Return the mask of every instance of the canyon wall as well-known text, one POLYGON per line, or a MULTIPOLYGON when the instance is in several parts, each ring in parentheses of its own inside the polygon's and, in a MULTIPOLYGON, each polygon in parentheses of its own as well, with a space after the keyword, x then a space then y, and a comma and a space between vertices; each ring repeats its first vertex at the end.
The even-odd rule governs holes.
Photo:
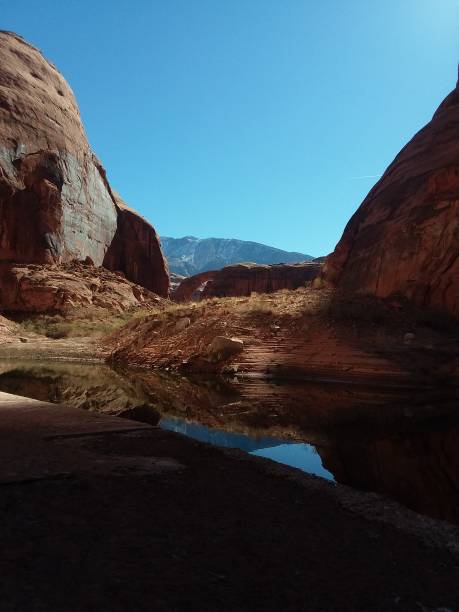
POLYGON ((167 296, 169 289, 169 276, 166 262, 161 249, 159 238, 153 226, 151 225, 135 211, 128 207, 117 193, 113 193, 117 208, 118 215, 116 232, 103 260, 104 267, 114 271, 122 271, 128 279, 162 296, 167 296))
POLYGON ((271 293, 283 289, 296 289, 315 279, 321 271, 322 265, 317 263, 266 265, 251 264, 247 263, 228 266, 219 270, 202 273, 186 279, 181 283, 174 294, 174 298, 178 301, 186 301, 192 299, 201 299, 213 297, 224 297, 249 296, 252 292, 263 293, 271 293))
POLYGON ((400 152, 348 223, 341 239, 325 264, 324 276, 332 284, 349 291, 371 294, 384 298, 397 293, 422 306, 430 306, 459 316, 459 80, 457 86, 446 98, 435 113, 432 119, 400 152))
MULTIPOLYGON (((120 228, 122 234, 125 223, 124 217, 116 203, 103 167, 91 150, 85 134, 77 104, 72 91, 61 74, 38 50, 13 33, 0 31, 0 263, 58 263, 89 258, 98 266, 102 265, 107 251, 120 228)), ((161 276, 158 283, 159 292, 165 295, 168 289, 164 280, 167 275, 156 234, 151 234, 151 241, 156 240, 157 245, 150 249, 151 261, 145 259, 119 268, 128 276, 143 277, 140 269, 149 266, 161 276)), ((150 282, 150 288, 156 289, 155 282, 150 282)), ((133 246, 130 252, 142 251, 133 246)))

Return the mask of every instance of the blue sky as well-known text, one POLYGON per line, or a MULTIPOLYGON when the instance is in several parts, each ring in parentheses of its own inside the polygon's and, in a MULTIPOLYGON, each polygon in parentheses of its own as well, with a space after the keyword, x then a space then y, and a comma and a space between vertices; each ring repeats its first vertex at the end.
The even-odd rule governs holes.
POLYGON ((64 0, 28 0, 20 3, 0 0, 0 28, 16 31, 38 47, 62 71, 75 92, 91 144, 107 170, 110 181, 128 203, 149 219, 162 234, 231 237, 258 241, 286 249, 321 255, 332 250, 349 218, 376 180, 407 140, 428 121, 438 105, 456 83, 459 54, 459 0, 64 0))

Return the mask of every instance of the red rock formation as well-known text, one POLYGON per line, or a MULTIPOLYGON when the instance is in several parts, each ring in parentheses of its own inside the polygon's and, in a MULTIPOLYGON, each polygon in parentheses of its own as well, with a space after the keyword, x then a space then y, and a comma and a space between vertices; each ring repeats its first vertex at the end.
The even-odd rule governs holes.
POLYGON ((14 34, 0 31, 0 210, 1 226, 0 259, 4 261, 25 262, 44 262, 91 257, 99 266, 116 230, 116 210, 105 175, 88 144, 75 98, 65 80, 52 64, 46 61, 39 51, 14 34))
POLYGON ((212 280, 219 271, 208 271, 185 278, 180 283, 172 294, 172 298, 176 301, 190 301, 188 300, 198 301, 201 299, 202 293, 206 285, 206 283, 212 280))
POLYGON ((174 295, 176 301, 214 297, 249 296, 252 292, 263 293, 269 293, 284 289, 295 289, 316 278, 321 270, 321 264, 317 263, 284 264, 268 265, 244 263, 225 267, 220 270, 202 273, 186 279, 180 284, 174 295))
POLYGON ((4 312, 30 312, 37 313, 44 312, 63 313, 83 308, 98 308, 121 312, 129 308, 156 306, 161 302, 160 298, 143 287, 133 284, 120 275, 94 265, 74 261, 66 264, 21 264, 0 266, 0 301, 4 312))
POLYGON ((392 294, 401 294, 418 304, 443 309, 458 316, 459 309, 459 80, 456 88, 442 103, 431 120, 400 152, 348 223, 334 253, 329 256, 325 265, 324 275, 327 280, 343 289, 386 297, 392 294))
POLYGON ((167 296, 169 289, 169 277, 166 262, 161 249, 159 238, 154 228, 136 212, 128 207, 118 195, 114 193, 118 214, 117 229, 111 244, 104 258, 103 265, 110 270, 118 270, 124 272, 127 278, 162 296, 167 296))
POLYGON ((84 131, 75 97, 62 75, 32 46, 15 34, 0 31, 0 262, 31 263, 63 262, 90 257, 96 265, 101 265, 115 235, 114 251, 123 254, 125 265, 118 266, 129 278, 167 295, 167 277, 158 239, 152 227, 133 212, 125 213, 122 207, 117 206, 103 168, 91 150, 84 131), (128 251, 117 244, 120 240, 145 239, 148 245, 131 244, 128 251), (151 279, 156 273, 157 281, 151 279))

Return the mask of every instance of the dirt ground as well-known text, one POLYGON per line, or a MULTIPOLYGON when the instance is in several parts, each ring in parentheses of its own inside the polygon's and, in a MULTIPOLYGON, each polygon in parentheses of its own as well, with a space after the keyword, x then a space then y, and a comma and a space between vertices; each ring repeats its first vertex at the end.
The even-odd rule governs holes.
POLYGON ((377 496, 360 493, 239 452, 219 450, 152 427, 0 393, 0 475, 1 611, 90 611, 213 610, 409 611, 413 612, 459 610, 459 530, 440 522, 426 519, 377 496))

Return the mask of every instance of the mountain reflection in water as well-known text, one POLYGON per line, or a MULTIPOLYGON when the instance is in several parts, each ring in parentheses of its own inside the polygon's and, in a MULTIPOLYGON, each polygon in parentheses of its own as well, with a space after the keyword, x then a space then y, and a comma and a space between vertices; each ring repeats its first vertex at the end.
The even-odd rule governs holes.
POLYGON ((0 390, 11 393, 147 422, 217 446, 238 448, 362 490, 384 494, 419 512, 459 524, 459 416, 457 412, 457 392, 450 390, 379 389, 321 383, 278 384, 257 380, 226 382, 220 379, 196 380, 154 372, 117 372, 107 366, 0 360, 0 390))

